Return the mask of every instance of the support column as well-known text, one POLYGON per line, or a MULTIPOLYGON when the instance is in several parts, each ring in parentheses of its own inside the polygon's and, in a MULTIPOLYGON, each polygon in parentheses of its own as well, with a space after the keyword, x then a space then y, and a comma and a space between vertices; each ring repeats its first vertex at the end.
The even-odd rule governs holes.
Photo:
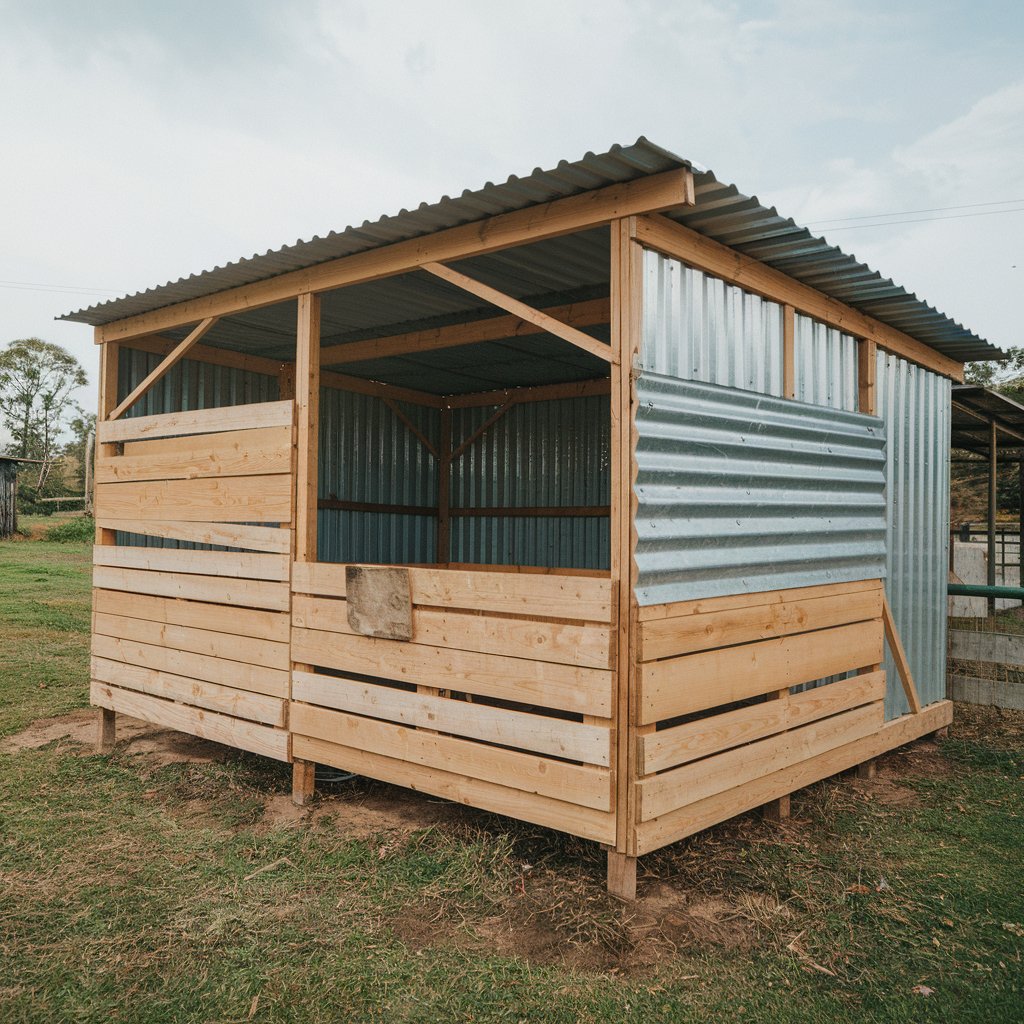
POLYGON ((96 753, 105 754, 112 751, 116 742, 116 713, 112 710, 105 708, 99 708, 100 714, 97 722, 98 728, 96 746, 96 753))
POLYGON ((308 803, 313 797, 315 790, 315 763, 297 758, 293 763, 292 800, 295 805, 302 806, 308 803))
MULTIPOLYGON (((990 425, 990 439, 988 486, 987 533, 987 555, 988 559, 987 574, 987 582, 989 586, 996 586, 996 534, 997 478, 997 432, 994 421, 990 425)), ((990 617, 995 616, 996 600, 990 596, 987 600, 987 610, 990 617)))
POLYGON ((620 853, 614 850, 609 850, 607 854, 607 889, 610 894, 631 902, 636 899, 637 879, 637 857, 620 853))
POLYGON ((436 562, 443 564, 450 562, 450 490, 452 455, 452 409, 446 405, 440 410, 440 441, 438 451, 438 514, 436 540, 436 562))

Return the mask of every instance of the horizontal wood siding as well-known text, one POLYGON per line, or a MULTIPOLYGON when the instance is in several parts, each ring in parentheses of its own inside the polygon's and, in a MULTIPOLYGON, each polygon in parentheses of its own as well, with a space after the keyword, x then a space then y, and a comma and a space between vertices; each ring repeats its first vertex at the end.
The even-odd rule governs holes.
POLYGON ((612 750, 612 587, 607 577, 408 567, 412 612, 410 641, 361 635, 349 621, 345 565, 295 563, 292 572, 292 702, 289 716, 294 754, 606 842, 614 838, 612 750))
POLYGON ((857 750, 869 749, 884 729, 885 673, 879 669, 883 650, 881 580, 683 602, 640 610, 635 802, 636 822, 633 848, 640 855, 833 773, 832 765, 857 750), (791 688, 848 673, 853 675, 798 692, 791 688))
POLYGON ((290 578, 293 505, 292 462, 292 403, 280 402, 128 419, 99 424, 100 441, 120 443, 123 451, 97 460, 96 523, 104 529, 241 550, 219 551, 113 545, 95 547, 91 689, 93 702, 112 710, 278 759, 289 760, 287 720, 290 691, 290 578))

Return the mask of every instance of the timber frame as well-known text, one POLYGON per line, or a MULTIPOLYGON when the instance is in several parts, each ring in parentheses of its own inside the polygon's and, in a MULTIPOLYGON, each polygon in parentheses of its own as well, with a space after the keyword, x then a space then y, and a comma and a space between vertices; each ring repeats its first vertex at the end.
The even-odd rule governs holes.
POLYGON ((649 248, 783 305, 783 395, 794 396, 794 320, 798 312, 858 338, 859 407, 875 413, 875 352, 880 348, 953 380, 962 380, 963 366, 905 334, 661 215, 694 202, 694 182, 689 170, 659 173, 181 302, 96 328, 101 349, 92 701, 101 707, 99 747, 109 749, 117 712, 140 716, 293 763, 295 802, 307 802, 314 790, 314 762, 323 762, 554 827, 599 841, 607 848, 609 890, 630 899, 636 888, 636 857, 756 806, 777 819, 787 813, 790 792, 946 726, 952 720, 949 701, 921 706, 880 581, 641 607, 636 596, 636 376, 643 332, 642 255, 649 248), (453 564, 449 561, 451 519, 502 510, 450 508, 447 483, 457 461, 475 441, 519 403, 607 395, 610 415, 611 488, 609 506, 535 507, 531 516, 566 514, 610 517, 610 567, 606 573, 453 564), (437 508, 345 502, 318 494, 319 400, 322 386, 378 398, 437 461, 441 493, 437 508), (548 334, 606 363, 606 375, 589 380, 444 396, 332 369, 367 358, 431 352, 505 337, 548 334), (421 270, 502 310, 501 316, 348 343, 321 346, 321 298, 328 291, 421 270), (448 265, 463 259, 606 225, 610 231, 609 296, 537 309, 448 265), (372 568, 319 563, 317 510, 392 511, 437 516, 437 566, 398 566, 396 579, 373 575, 372 568), (278 378, 281 401, 254 406, 121 418, 181 358, 278 378), (200 341, 221 318, 282 302, 296 301, 296 352, 292 362, 205 345, 200 341), (720 692, 687 701, 670 687, 671 673, 707 671, 707 679, 742 677, 737 653, 757 648, 779 671, 754 679, 734 700, 766 699, 744 708, 730 708, 720 692), (388 634, 358 634, 353 627, 355 569, 367 570, 417 631, 412 644, 388 634), (884 723, 883 636, 888 636, 913 714, 884 723), (165 358, 119 402, 118 348, 139 349, 165 358), (118 545, 128 533, 240 548, 243 552, 167 551, 118 545), (550 718, 507 705, 524 699, 501 677, 525 642, 541 651, 515 682, 550 718), (454 410, 494 408, 475 433, 453 445, 451 419, 454 410), (438 446, 410 418, 398 403, 436 409, 442 426, 438 446), (794 694, 790 687, 847 670, 859 674, 842 684, 794 694), (610 342, 604 343, 581 329, 609 324, 610 342), (370 675, 395 681, 389 690, 356 681, 370 675), (233 626, 225 609, 245 601, 233 626), (162 332, 192 328, 181 342, 162 332))

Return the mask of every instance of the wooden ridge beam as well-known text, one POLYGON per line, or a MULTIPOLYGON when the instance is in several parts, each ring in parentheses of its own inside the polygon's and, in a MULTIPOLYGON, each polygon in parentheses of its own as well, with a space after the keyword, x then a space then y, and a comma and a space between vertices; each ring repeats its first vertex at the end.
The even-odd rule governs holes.
MULTIPOLYGON (((377 338, 325 346, 321 352, 322 365, 331 366, 372 359, 415 354, 482 342, 534 335, 544 332, 545 328, 517 316, 509 314, 478 320, 377 338)), ((546 307, 543 312, 571 326, 580 327, 609 323, 610 301, 606 297, 554 307, 546 307)))
POLYGON ((422 269, 463 290, 497 306, 522 319, 532 323, 544 332, 550 333, 607 362, 614 362, 614 357, 610 346, 573 327, 502 292, 440 263, 429 262, 422 265, 422 269))
POLYGON ((218 317, 208 317, 200 322, 160 363, 157 367, 146 376, 126 398, 111 411, 107 419, 112 421, 117 419, 151 389, 173 366, 177 364, 216 323, 218 317))
POLYGON ((661 216, 643 216, 636 219, 637 227, 633 237, 642 245, 677 259, 754 293, 780 303, 793 305, 797 312, 813 317, 854 336, 876 342, 883 349, 956 381, 964 381, 963 364, 940 353, 919 340, 856 309, 757 260, 661 216))
POLYGON ((484 254, 596 227, 627 215, 672 209, 694 203, 693 175, 687 168, 680 168, 571 196, 333 260, 263 280, 177 303, 104 325, 96 329, 101 342, 121 341, 214 316, 222 316, 290 300, 305 292, 322 292, 412 271, 427 262, 446 261, 484 254))

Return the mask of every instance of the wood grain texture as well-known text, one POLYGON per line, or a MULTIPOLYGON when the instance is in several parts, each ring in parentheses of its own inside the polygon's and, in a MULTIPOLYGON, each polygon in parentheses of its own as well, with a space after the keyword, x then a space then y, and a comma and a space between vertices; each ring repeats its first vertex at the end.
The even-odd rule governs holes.
POLYGON ((182 435, 217 433, 289 425, 292 421, 292 401, 274 402, 167 413, 110 421, 102 421, 97 424, 97 439, 101 444, 182 435))
POLYGON ((100 565, 93 568, 93 587, 103 589, 275 611, 289 611, 289 593, 287 584, 234 578, 214 577, 192 574, 129 569, 100 565))

